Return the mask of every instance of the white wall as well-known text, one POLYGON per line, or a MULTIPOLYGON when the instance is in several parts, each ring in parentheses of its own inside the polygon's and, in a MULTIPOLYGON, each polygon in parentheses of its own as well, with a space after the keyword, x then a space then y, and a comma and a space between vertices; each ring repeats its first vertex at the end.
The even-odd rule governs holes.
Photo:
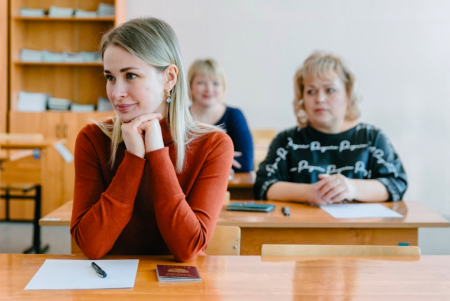
POLYGON ((295 125, 291 104, 293 97, 292 77, 295 71, 313 50, 326 50, 338 53, 352 63, 364 96, 361 121, 372 123, 385 131, 400 155, 409 176, 409 186, 405 200, 418 200, 445 215, 450 216, 450 158, 449 119, 450 94, 450 0, 225 0, 221 1, 201 0, 128 0, 128 17, 153 16, 167 21, 175 30, 179 38, 187 68, 194 59, 210 57, 220 61, 227 74, 229 87, 226 102, 243 110, 251 127, 256 128, 274 127, 280 130, 295 125))

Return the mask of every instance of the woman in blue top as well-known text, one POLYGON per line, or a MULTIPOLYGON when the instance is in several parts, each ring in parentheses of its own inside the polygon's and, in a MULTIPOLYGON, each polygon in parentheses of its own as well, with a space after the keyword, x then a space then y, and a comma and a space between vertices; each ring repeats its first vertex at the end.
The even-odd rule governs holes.
POLYGON ((261 164, 258 171, 254 189, 256 199, 288 200, 323 205, 346 200, 356 200, 365 202, 380 201, 396 201, 402 199, 407 187, 407 178, 400 159, 386 136, 381 130, 357 120, 360 114, 358 106, 360 99, 354 74, 347 63, 336 55, 316 51, 307 59, 294 77, 294 87, 295 93, 294 108, 298 121, 298 126, 281 132, 272 142, 267 157, 261 164))
POLYGON ((224 128, 233 141, 235 153, 235 157, 233 161, 233 170, 236 172, 248 172, 253 170, 253 146, 252 137, 243 113, 239 109, 226 106, 223 102, 226 89, 226 82, 224 73, 218 63, 211 59, 195 61, 189 69, 188 76, 191 92, 191 96, 193 104, 190 109, 191 113, 195 119, 204 123, 220 126, 224 128))

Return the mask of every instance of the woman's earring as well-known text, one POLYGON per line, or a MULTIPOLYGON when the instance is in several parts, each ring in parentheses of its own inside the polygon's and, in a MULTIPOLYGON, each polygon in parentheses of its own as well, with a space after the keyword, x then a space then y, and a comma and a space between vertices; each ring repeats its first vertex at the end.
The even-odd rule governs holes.
MULTIPOLYGON (((299 109, 296 115, 297 115, 298 119, 301 123, 306 123, 308 119, 308 117, 305 110, 303 109, 299 109)), ((302 99, 298 101, 298 106, 300 106, 304 103, 303 99, 302 99)))
POLYGON ((171 97, 170 91, 168 90, 166 95, 167 97, 166 101, 169 105, 170 104, 172 100, 171 97))

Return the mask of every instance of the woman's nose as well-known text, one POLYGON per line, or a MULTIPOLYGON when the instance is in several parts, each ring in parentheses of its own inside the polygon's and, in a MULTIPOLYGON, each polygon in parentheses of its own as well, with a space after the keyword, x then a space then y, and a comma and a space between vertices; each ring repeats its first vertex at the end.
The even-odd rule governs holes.
POLYGON ((317 102, 321 103, 326 101, 326 94, 322 91, 319 90, 317 94, 315 95, 317 96, 316 99, 317 102))
POLYGON ((114 99, 120 99, 126 97, 127 95, 126 85, 122 82, 120 80, 116 80, 116 82, 115 82, 112 95, 114 99))

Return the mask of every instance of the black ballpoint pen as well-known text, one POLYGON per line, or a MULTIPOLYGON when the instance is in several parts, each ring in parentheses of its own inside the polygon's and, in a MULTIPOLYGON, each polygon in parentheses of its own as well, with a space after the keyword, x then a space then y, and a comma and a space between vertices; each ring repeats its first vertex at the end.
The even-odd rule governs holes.
POLYGON ((99 276, 99 277, 104 278, 107 276, 106 272, 101 269, 96 263, 92 262, 91 265, 99 276))
POLYGON ((290 216, 290 208, 288 207, 282 207, 282 213, 286 216, 290 216))

